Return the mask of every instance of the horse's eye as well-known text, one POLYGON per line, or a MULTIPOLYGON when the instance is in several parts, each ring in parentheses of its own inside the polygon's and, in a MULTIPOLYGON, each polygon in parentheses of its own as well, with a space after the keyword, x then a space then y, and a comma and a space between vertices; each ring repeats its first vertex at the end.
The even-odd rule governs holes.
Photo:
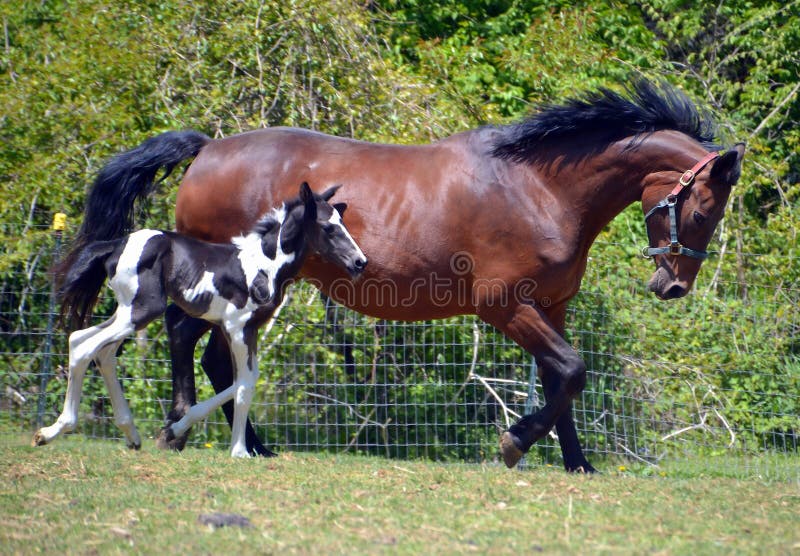
POLYGON ((334 234, 336 229, 335 225, 328 224, 323 226, 322 227, 323 231, 328 235, 330 236, 334 234))
POLYGON ((706 216, 696 211, 694 211, 693 216, 695 221, 698 225, 702 225, 705 221, 706 220, 706 216))

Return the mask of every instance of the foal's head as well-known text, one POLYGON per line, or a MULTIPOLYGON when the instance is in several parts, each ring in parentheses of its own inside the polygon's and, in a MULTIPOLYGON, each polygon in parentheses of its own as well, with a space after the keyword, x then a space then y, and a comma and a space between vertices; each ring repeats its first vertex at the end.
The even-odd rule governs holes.
POLYGON ((307 183, 303 181, 297 197, 284 203, 281 222, 271 216, 265 217, 256 227, 256 232, 262 234, 262 250, 267 257, 274 258, 278 245, 283 253, 303 254, 309 251, 319 254, 325 259, 345 269, 354 278, 361 274, 367 263, 366 258, 345 227, 341 217, 347 207, 343 202, 332 205, 328 202, 340 186, 336 184, 321 194, 314 194, 307 183))
POLYGON ((698 162, 694 172, 688 171, 678 178, 676 172, 654 174, 657 178, 645 188, 642 202, 650 244, 647 254, 654 257, 656 269, 648 284, 649 289, 661 299, 674 299, 686 295, 692 286, 702 262, 707 255, 705 251, 723 214, 731 189, 740 176, 744 145, 740 144, 725 153, 716 157, 712 154, 698 162))

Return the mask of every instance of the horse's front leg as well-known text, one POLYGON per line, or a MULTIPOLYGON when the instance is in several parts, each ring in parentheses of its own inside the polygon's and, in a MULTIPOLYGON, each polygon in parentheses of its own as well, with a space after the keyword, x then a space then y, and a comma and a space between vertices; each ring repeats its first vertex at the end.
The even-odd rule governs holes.
MULTIPOLYGON (((172 424, 181 420, 196 402, 196 393, 194 369, 194 351, 197 343, 203 335, 211 328, 211 324, 204 320, 192 317, 187 314, 174 303, 167 307, 165 314, 165 324, 169 340, 172 372, 172 408, 168 414, 165 425, 161 430, 156 440, 157 447, 161 449, 183 450, 188 437, 188 429, 180 435, 175 436, 170 428, 172 424)), ((226 388, 219 389, 215 387, 215 391, 219 393, 226 388)))
MULTIPOLYGON (((569 407, 559 416, 555 426, 562 454, 563 462, 565 469, 570 472, 592 473, 596 471, 584 456, 577 433, 572 410, 573 402, 570 402, 569 407)), ((552 324, 562 337, 564 336, 567 304, 566 302, 558 306, 554 306, 547 309, 547 314, 552 324)), ((558 382, 552 379, 553 373, 543 373, 541 379, 546 400, 555 395, 555 390, 558 386, 558 382)))
POLYGON ((563 435, 562 452, 566 440, 569 450, 569 466, 587 464, 578 445, 576 453, 573 444, 577 444, 577 436, 570 412, 572 399, 583 390, 586 380, 585 364, 563 337, 557 326, 552 323, 546 314, 537 307, 527 304, 520 304, 508 308, 488 307, 478 313, 481 318, 499 329, 536 358, 545 393, 545 405, 536 413, 524 416, 501 437, 500 450, 507 467, 513 467, 536 441, 544 437, 554 426, 558 426, 563 435))
POLYGON ((257 327, 248 325, 241 329, 227 330, 230 343, 230 348, 235 376, 234 386, 235 390, 233 399, 234 407, 231 442, 231 456, 236 457, 251 457, 245 439, 245 426, 248 421, 248 415, 259 373, 257 359, 257 327))

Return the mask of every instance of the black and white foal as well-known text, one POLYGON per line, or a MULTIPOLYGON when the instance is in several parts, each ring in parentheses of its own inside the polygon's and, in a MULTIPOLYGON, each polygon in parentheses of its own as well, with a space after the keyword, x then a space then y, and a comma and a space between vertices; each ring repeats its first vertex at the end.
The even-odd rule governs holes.
POLYGON ((90 243, 80 254, 68 273, 59 292, 64 299, 95 302, 106 276, 118 302, 115 314, 102 324, 73 332, 69 338, 69 378, 63 411, 55 423, 35 432, 33 445, 43 445, 76 426, 83 379, 89 363, 95 361, 109 391, 116 423, 124 433, 129 447, 140 448, 141 440, 115 372, 117 350, 126 337, 164 313, 169 298, 187 313, 221 326, 230 345, 235 375, 232 386, 208 400, 197 404, 179 421, 171 425, 172 433, 180 436, 193 424, 230 399, 234 399, 234 421, 232 429, 232 456, 246 457, 245 424, 258 374, 256 355, 257 325, 270 317, 283 299, 287 284, 298 272, 308 252, 313 251, 344 268, 355 278, 364 268, 367 260, 344 226, 341 217, 345 204, 328 204, 338 185, 317 196, 303 183, 298 197, 285 203, 261 219, 247 236, 235 238, 228 244, 210 244, 172 232, 144 229, 117 240, 90 243))

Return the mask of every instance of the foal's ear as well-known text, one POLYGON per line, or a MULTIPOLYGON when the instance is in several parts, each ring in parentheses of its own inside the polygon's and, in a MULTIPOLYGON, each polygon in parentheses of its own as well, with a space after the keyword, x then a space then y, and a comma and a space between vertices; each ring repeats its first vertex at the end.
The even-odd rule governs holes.
POLYGON ((343 216, 345 211, 347 208, 347 203, 341 202, 332 205, 334 209, 338 212, 340 216, 343 216))
POLYGON ((304 221, 316 221, 317 217, 316 199, 307 182, 303 182, 300 187, 300 198, 304 206, 304 221))
POLYGON ((745 147, 744 143, 739 143, 716 160, 710 172, 711 178, 720 180, 723 184, 731 186, 735 185, 739 178, 741 173, 741 164, 745 151, 745 147))
POLYGON ((326 202, 330 200, 336 192, 342 185, 343 184, 337 184, 333 186, 332 186, 325 191, 319 196, 326 202))
POLYGON ((313 197, 313 192, 312 192, 308 183, 304 181, 301 184, 299 190, 299 196, 301 201, 305 204, 309 198, 313 197))

